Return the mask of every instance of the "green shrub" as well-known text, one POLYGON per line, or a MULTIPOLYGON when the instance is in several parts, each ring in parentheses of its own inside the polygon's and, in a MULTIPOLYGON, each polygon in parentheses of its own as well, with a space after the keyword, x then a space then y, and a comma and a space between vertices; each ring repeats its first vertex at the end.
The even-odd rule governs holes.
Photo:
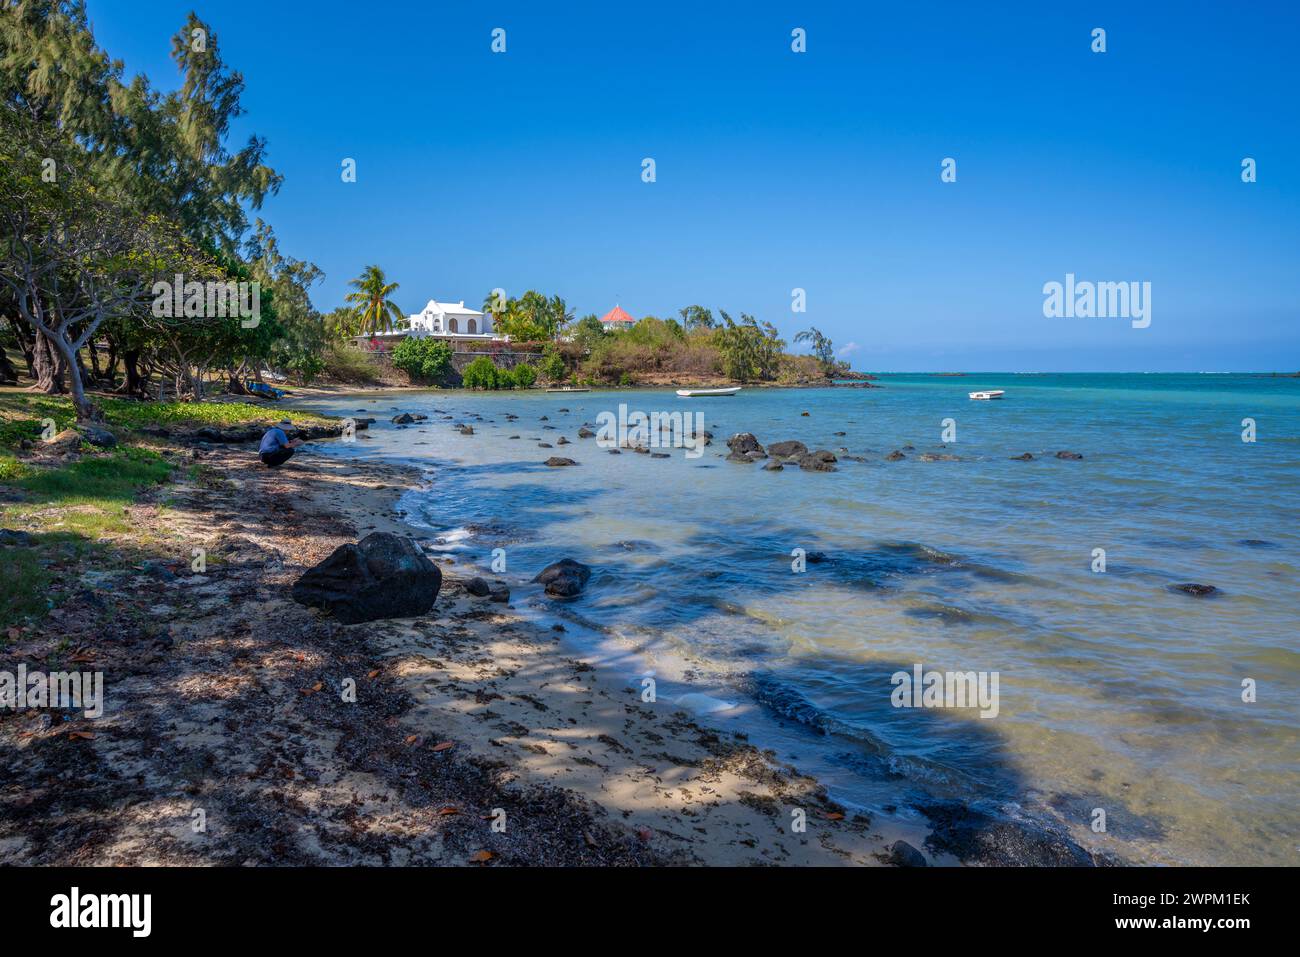
POLYGON ((501 387, 501 373, 489 356, 480 356, 468 364, 462 373, 462 383, 465 388, 474 389, 496 389, 501 387))
POLYGON ((513 383, 514 387, 523 389, 530 388, 534 385, 537 377, 537 373, 533 366, 525 363, 516 366, 512 373, 513 383))
POLYGON ((414 378, 435 380, 444 376, 450 367, 452 354, 451 348, 447 343, 431 338, 406 338, 399 342, 392 351, 391 358, 394 367, 406 372, 414 378))
POLYGON ((549 382, 558 382, 564 379, 566 375, 566 367, 563 359, 553 346, 547 346, 540 364, 540 372, 549 382))

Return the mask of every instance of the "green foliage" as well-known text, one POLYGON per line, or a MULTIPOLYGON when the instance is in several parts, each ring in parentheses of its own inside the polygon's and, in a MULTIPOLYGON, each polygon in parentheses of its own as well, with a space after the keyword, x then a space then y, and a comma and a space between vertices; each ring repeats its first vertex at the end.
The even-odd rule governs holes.
POLYGON ((572 329, 573 340, 585 351, 592 348, 606 336, 606 332, 598 317, 594 314, 588 314, 578 321, 572 329))
POLYGON ((415 338, 407 337, 395 346, 391 354, 391 359, 394 366, 413 377, 428 380, 436 380, 442 378, 451 366, 452 350, 449 344, 443 341, 429 337, 415 338))
POLYGON ((736 323, 725 311, 719 310, 725 324, 713 332, 713 339, 720 352, 725 373, 731 378, 742 381, 773 380, 778 372, 780 357, 785 344, 771 323, 758 323, 752 316, 742 313, 740 323, 736 323))
POLYGON ((832 341, 821 333, 815 326, 797 333, 794 338, 795 343, 807 342, 811 344, 813 353, 821 364, 825 372, 829 375, 835 368, 835 361, 832 341))
POLYGON ((544 378, 551 382, 561 381, 566 375, 566 366, 562 357, 553 345, 549 345, 543 352, 543 357, 539 366, 539 370, 544 378))
POLYGON ((491 292, 484 298, 483 311, 492 313, 497 331, 516 341, 550 341, 556 338, 573 319, 573 315, 562 298, 557 295, 549 297, 531 289, 518 299, 508 299, 503 303, 491 292))
POLYGON ((489 356, 480 356, 469 363, 462 373, 462 383, 465 388, 472 389, 500 389, 500 371, 489 356))
POLYGON ((366 266, 363 274, 349 282, 355 290, 344 298, 359 312, 359 334, 388 330, 401 323, 404 318, 402 311, 389 297, 399 288, 399 284, 387 282, 384 271, 377 265, 366 266))
POLYGON ((688 331, 705 330, 714 329, 715 323, 711 310, 705 308, 698 305, 692 305, 679 310, 679 314, 685 327, 688 331))
POLYGON ((537 372, 532 365, 521 363, 512 370, 513 386, 517 388, 527 389, 533 386, 537 377, 537 372))

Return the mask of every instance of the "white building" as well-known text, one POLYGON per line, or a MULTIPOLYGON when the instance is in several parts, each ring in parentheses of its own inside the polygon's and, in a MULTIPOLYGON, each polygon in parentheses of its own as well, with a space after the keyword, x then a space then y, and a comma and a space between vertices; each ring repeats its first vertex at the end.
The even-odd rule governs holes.
POLYGON ((408 332, 412 337, 421 338, 427 336, 464 338, 473 337, 489 340, 495 338, 492 315, 466 307, 463 300, 457 303, 442 303, 431 299, 422 312, 407 317, 408 332))
POLYGON ((431 299, 421 312, 408 316, 403 326, 394 330, 351 337, 354 346, 365 351, 376 352, 389 352, 396 343, 408 337, 415 338, 431 337, 445 340, 457 351, 474 351, 474 345, 483 345, 496 341, 508 341, 508 336, 498 336, 495 332, 492 315, 466 307, 463 300, 456 303, 442 302, 431 299))

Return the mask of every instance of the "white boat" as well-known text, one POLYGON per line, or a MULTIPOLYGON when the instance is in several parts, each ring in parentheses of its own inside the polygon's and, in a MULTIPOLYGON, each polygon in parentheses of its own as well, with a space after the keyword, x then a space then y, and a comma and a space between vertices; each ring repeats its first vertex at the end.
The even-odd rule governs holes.
POLYGON ((675 393, 680 397, 696 397, 729 396, 734 395, 740 391, 742 387, 729 387, 725 388, 705 389, 678 389, 675 393))
POLYGON ((1000 399, 1005 395, 1005 390, 986 390, 984 391, 977 391, 969 393, 969 398, 973 400, 987 400, 1000 399))
POLYGON ((585 387, 561 387, 557 388, 547 388, 545 392, 552 393, 590 392, 590 389, 585 387))

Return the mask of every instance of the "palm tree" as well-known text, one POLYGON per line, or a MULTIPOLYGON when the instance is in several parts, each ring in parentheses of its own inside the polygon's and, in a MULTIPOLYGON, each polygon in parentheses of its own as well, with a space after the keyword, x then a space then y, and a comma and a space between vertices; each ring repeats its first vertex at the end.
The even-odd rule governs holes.
POLYGON ((362 275, 350 281, 350 285, 358 291, 347 294, 344 300, 355 305, 360 315, 360 334, 373 333, 393 328, 394 324, 402 321, 404 317, 401 309, 388 297, 399 288, 399 283, 387 283, 383 270, 375 264, 366 267, 362 275))

